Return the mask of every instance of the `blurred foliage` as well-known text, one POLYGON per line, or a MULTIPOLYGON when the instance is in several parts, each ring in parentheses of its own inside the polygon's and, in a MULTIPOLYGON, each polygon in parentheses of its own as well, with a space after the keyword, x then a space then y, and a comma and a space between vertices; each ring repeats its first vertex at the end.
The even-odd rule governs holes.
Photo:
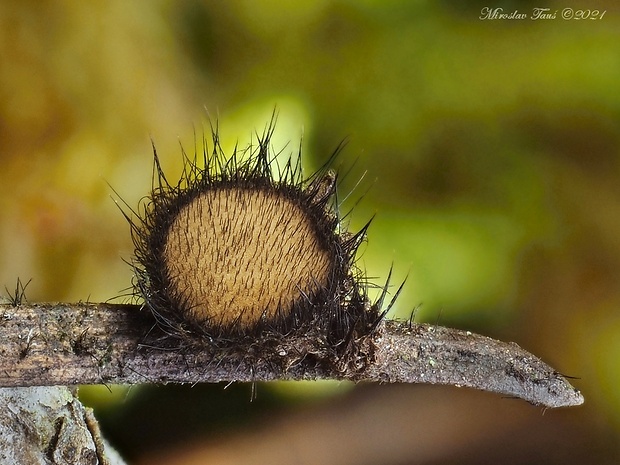
MULTIPOLYGON (((406 318, 421 304, 416 319, 464 327, 515 340, 568 373, 578 375, 589 406, 586 416, 617 438, 620 421, 620 208, 620 10, 615 2, 601 1, 595 7, 608 12, 602 21, 480 21, 480 2, 455 2, 322 0, 291 5, 283 0, 215 2, 161 0, 149 2, 0 2, 0 282, 11 288, 16 278, 31 279, 29 300, 106 300, 129 292, 131 269, 122 261, 133 253, 128 226, 110 198, 113 189, 132 207, 149 192, 151 176, 150 136, 171 178, 181 170, 179 141, 190 154, 212 121, 218 120, 225 148, 242 145, 265 126, 275 106, 280 111, 274 147, 294 154, 302 136, 307 171, 321 166, 345 136, 349 143, 337 162, 347 174, 341 182, 342 197, 354 190, 341 207, 347 212, 363 196, 348 220, 358 229, 376 212, 360 262, 373 282, 382 283, 393 263, 396 283, 409 278, 392 316, 406 318)), ((530 11, 534 2, 497 2, 506 11, 530 11)), ((559 11, 567 5, 550 0, 546 6, 559 11)))

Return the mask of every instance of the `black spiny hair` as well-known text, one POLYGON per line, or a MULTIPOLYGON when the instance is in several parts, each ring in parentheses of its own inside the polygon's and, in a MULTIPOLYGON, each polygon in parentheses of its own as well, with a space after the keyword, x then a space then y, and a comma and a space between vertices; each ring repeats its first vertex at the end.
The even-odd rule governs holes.
POLYGON ((134 288, 166 336, 184 343, 205 343, 223 347, 243 348, 296 335, 312 340, 330 357, 342 358, 355 351, 356 342, 370 335, 387 310, 381 310, 387 291, 387 282, 378 302, 368 302, 366 277, 356 265, 356 251, 365 237, 368 223, 357 233, 348 233, 338 213, 336 186, 337 176, 329 167, 341 149, 342 143, 323 167, 309 177, 302 177, 301 150, 282 167, 277 165, 271 143, 275 122, 274 116, 256 143, 227 157, 221 148, 217 125, 211 128, 212 138, 211 151, 204 140, 202 157, 189 158, 183 150, 184 170, 178 183, 170 183, 163 172, 154 147, 153 190, 141 205, 140 212, 130 219, 135 255, 132 264, 135 271, 134 288))

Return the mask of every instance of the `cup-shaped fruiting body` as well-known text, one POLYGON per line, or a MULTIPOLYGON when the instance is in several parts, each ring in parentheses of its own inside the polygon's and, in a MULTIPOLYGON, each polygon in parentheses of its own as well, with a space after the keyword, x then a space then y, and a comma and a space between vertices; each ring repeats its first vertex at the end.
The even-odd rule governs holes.
POLYGON ((357 250, 366 233, 366 227, 354 234, 346 232, 337 210, 335 173, 326 166, 307 178, 302 177, 300 154, 277 168, 270 146, 274 125, 272 120, 256 144, 226 157, 219 144, 217 130, 212 131, 212 147, 209 152, 205 142, 202 160, 190 159, 184 154, 184 171, 178 183, 169 183, 161 168, 156 151, 153 190, 131 222, 132 232, 136 250, 133 265, 136 274, 135 289, 167 335, 223 345, 268 338, 286 337, 292 334, 308 336, 336 350, 345 351, 350 342, 370 334, 383 314, 380 308, 385 292, 377 304, 368 303, 366 278, 355 264, 357 250))

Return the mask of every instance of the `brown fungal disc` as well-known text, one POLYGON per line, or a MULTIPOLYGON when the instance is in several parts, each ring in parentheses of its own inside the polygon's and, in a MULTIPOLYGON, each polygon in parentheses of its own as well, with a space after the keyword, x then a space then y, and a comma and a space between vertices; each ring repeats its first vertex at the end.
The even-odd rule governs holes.
POLYGON ((171 293, 180 301, 188 319, 198 323, 206 322, 227 327, 238 325, 248 328, 263 319, 270 320, 287 316, 300 301, 327 287, 333 259, 319 239, 316 229, 306 210, 279 191, 273 190, 227 187, 221 187, 202 192, 181 208, 169 227, 163 250, 163 261, 171 293))
POLYGON ((305 178, 301 171, 301 154, 279 164, 270 145, 275 123, 273 118, 255 144, 226 155, 220 146, 217 126, 212 130, 212 149, 205 140, 201 158, 197 152, 192 160, 183 152, 183 171, 178 181, 169 182, 154 151, 153 189, 134 216, 125 215, 130 222, 135 248, 132 264, 135 273, 134 293, 151 313, 156 324, 148 335, 149 344, 183 348, 195 344, 214 346, 242 352, 250 359, 270 359, 275 347, 287 338, 298 337, 313 347, 298 347, 301 358, 306 351, 315 360, 338 360, 339 367, 350 362, 358 366, 360 341, 372 333, 391 305, 381 309, 388 290, 389 277, 378 300, 370 303, 367 295, 368 281, 356 264, 356 252, 365 237, 369 222, 358 232, 350 233, 338 213, 337 176, 329 167, 343 146, 338 147, 324 166, 305 178))

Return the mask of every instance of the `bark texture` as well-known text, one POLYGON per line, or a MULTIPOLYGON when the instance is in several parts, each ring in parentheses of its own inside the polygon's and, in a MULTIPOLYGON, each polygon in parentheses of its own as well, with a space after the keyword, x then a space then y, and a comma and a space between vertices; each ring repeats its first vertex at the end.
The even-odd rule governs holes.
POLYGON ((367 360, 360 366, 340 366, 336 363, 318 363, 314 354, 320 353, 320 347, 313 347, 314 342, 293 337, 283 339, 271 348, 256 347, 256 352, 218 349, 212 346, 198 345, 172 350, 150 344, 148 336, 153 327, 152 317, 137 306, 80 303, 66 304, 0 305, 0 386, 8 387, 101 384, 232 382, 315 379, 346 379, 357 381, 423 383, 464 386, 521 398, 531 403, 548 407, 574 406, 583 403, 583 397, 561 374, 514 343, 506 343, 465 331, 430 325, 384 321, 373 336, 359 342, 361 356, 367 360))
POLYGON ((83 406, 67 387, 26 387, 24 388, 0 388, 0 464, 54 465, 124 465, 121 459, 105 445, 91 411, 83 406))

